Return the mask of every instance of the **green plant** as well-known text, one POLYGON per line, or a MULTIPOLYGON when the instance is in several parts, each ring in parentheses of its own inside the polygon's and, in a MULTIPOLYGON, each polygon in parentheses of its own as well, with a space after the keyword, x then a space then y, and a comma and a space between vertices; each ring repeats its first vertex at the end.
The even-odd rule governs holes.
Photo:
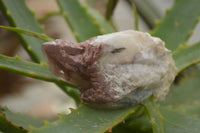
MULTIPOLYGON (((68 115, 59 115, 59 120, 51 123, 45 121, 45 125, 42 121, 30 118, 17 114, 12 113, 6 108, 0 106, 0 131, 7 133, 21 133, 25 132, 36 133, 53 133, 57 132, 61 133, 70 132, 76 133, 85 132, 91 133, 98 132, 131 132, 178 133, 186 133, 190 132, 194 133, 198 133, 200 129, 200 122, 199 115, 200 103, 199 99, 200 95, 199 87, 200 83, 200 68, 193 66, 200 62, 200 42, 193 45, 187 45, 187 42, 196 24, 199 20, 200 14, 200 0, 175 0, 174 6, 166 14, 162 19, 155 27, 150 34, 159 37, 166 42, 166 47, 172 50, 174 59, 178 68, 177 77, 179 80, 172 85, 170 93, 165 101, 158 103, 155 102, 153 97, 151 97, 140 104, 133 107, 115 110, 100 110, 88 107, 81 103, 79 96, 79 91, 75 87, 56 77, 50 72, 41 51, 41 45, 43 42, 52 40, 53 39, 44 34, 43 30, 34 17, 34 15, 27 7, 24 0, 0 0, 0 7, 12 27, 0 26, 1 27, 16 32, 21 43, 34 62, 34 63, 23 60, 17 57, 8 57, 4 55, 0 55, 0 68, 6 70, 42 80, 53 82, 59 86, 62 90, 75 99, 77 104, 79 105, 78 109, 72 111, 72 113, 68 115)), ((84 7, 76 0, 56 0, 60 8, 60 12, 55 14, 62 15, 66 20, 78 41, 84 41, 94 36, 116 31, 110 24, 110 17, 113 7, 116 3, 111 0, 109 1, 107 17, 109 22, 103 18, 100 14, 90 7, 84 7)))

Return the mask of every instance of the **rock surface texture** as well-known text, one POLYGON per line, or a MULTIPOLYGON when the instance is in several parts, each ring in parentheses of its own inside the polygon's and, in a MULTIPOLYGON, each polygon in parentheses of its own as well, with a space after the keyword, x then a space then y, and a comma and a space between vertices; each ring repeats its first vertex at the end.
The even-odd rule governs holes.
POLYGON ((77 86, 81 92, 80 96, 83 101, 88 104, 100 108, 119 108, 128 106, 132 106, 142 101, 151 95, 153 95, 158 99, 164 99, 168 92, 170 86, 176 75, 176 67, 173 59, 170 50, 166 49, 163 41, 158 38, 150 36, 150 34, 131 30, 118 32, 95 37, 81 43, 75 43, 59 39, 51 42, 47 42, 43 44, 42 49, 48 61, 51 71, 57 76, 63 78, 67 81, 77 86))

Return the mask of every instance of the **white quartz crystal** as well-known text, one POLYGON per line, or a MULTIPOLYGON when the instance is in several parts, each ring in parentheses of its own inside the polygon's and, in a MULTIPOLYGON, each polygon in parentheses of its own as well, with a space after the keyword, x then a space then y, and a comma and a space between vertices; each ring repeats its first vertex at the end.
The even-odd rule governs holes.
MULTIPOLYGON (((151 93, 159 99, 163 99, 169 91, 169 88, 174 79, 176 75, 176 67, 174 61, 172 57, 171 51, 165 48, 165 44, 160 38, 150 36, 150 34, 131 30, 126 31, 118 32, 110 34, 99 36, 90 43, 93 45, 105 44, 102 56, 96 63, 99 64, 101 70, 106 76, 106 80, 114 84, 110 84, 110 88, 114 89, 119 93, 115 97, 120 99, 124 97, 128 94, 139 88, 141 90, 147 90, 149 96, 151 93), (113 53, 113 49, 123 49, 119 52, 113 53)), ((138 97, 136 96, 130 96, 128 97, 138 97)))

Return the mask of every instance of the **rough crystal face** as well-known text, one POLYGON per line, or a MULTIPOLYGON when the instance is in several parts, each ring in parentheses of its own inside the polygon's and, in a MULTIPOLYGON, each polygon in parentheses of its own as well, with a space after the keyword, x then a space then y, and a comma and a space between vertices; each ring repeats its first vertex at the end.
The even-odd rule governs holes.
POLYGON ((170 51, 166 49, 163 41, 158 38, 150 36, 148 33, 139 32, 137 31, 129 30, 127 31, 118 32, 95 37, 81 43, 74 43, 58 39, 54 41, 45 43, 43 44, 42 49, 49 63, 50 68, 55 75, 63 78, 67 81, 77 86, 81 90, 80 98, 86 103, 93 106, 101 108, 117 108, 135 105, 136 104, 142 101, 151 95, 154 95, 158 99, 162 99, 167 95, 170 86, 176 75, 176 67, 170 51))

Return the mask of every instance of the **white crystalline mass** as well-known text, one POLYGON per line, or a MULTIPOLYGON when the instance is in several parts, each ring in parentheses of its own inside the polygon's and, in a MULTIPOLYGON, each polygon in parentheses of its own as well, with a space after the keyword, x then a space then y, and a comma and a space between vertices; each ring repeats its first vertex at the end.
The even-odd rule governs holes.
MULTIPOLYGON (((127 30, 129 31, 125 31, 99 36, 98 36, 89 44, 95 45, 104 44, 102 57, 94 63, 98 64, 100 71, 105 74, 106 81, 110 81, 110 88, 115 89, 116 92, 118 92, 115 98, 120 99, 126 97, 132 97, 132 95, 127 95, 130 93, 139 88, 139 89, 144 90, 144 93, 148 92, 155 96, 159 99, 163 99, 169 91, 169 88, 174 79, 176 75, 176 67, 173 59, 171 53, 172 52, 165 47, 165 43, 161 39, 154 37, 150 36, 150 34, 131 30, 127 30), (120 49, 119 52, 114 52, 115 49, 120 49)), ((140 96, 137 97, 140 99, 140 96)))

